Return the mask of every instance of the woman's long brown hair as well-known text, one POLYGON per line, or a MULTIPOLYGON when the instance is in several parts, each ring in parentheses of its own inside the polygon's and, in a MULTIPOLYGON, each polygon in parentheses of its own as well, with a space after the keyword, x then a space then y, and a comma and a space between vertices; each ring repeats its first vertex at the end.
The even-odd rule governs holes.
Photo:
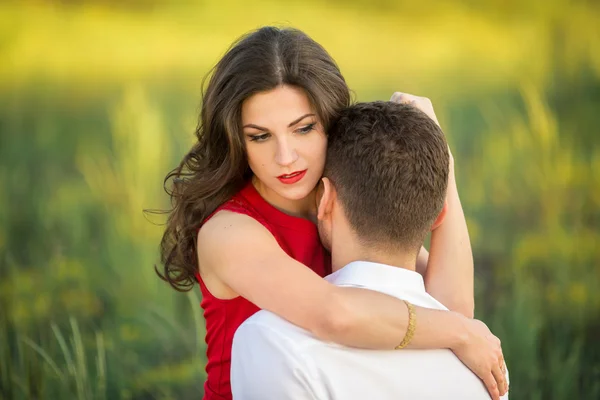
POLYGON ((236 41, 214 68, 202 97, 201 115, 195 133, 197 141, 176 168, 168 173, 164 181, 165 190, 170 195, 172 208, 167 212, 168 220, 161 244, 162 271, 155 267, 159 276, 177 290, 188 291, 193 287, 198 267, 196 244, 198 231, 204 221, 222 204, 230 199, 245 184, 252 174, 247 161, 244 142, 241 132, 241 109, 243 101, 257 93, 271 90, 283 84, 292 85, 303 89, 326 129, 339 110, 350 104, 350 91, 335 62, 321 46, 301 31, 288 28, 263 27, 242 37, 236 41))

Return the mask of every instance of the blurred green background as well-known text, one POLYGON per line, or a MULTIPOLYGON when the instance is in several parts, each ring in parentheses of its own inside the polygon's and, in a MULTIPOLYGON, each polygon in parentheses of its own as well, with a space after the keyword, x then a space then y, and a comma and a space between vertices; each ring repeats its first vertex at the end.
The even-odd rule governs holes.
POLYGON ((511 399, 600 399, 600 125, 600 5, 591 1, 395 1, 391 0, 219 1, 104 0, 6 1, 0 5, 0 356, 0 399, 200 399, 204 377, 204 326, 197 292, 178 294, 154 275, 163 218, 143 215, 142 209, 169 207, 161 182, 190 146, 199 109, 202 78, 238 35, 265 24, 293 25, 307 32, 334 56, 359 101, 389 98, 394 90, 430 96, 453 149, 460 191, 471 234, 476 266, 477 313, 501 339, 511 375, 511 399))

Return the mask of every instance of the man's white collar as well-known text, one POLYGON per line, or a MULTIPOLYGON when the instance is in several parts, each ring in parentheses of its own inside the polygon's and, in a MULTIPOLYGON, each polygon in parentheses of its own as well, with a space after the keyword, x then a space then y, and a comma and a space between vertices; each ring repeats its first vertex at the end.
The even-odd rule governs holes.
POLYGON ((378 263, 362 261, 354 261, 337 271, 324 278, 329 282, 338 286, 347 286, 362 287, 368 289, 372 289, 386 287, 416 291, 425 293, 423 277, 417 272, 402 268, 378 263))

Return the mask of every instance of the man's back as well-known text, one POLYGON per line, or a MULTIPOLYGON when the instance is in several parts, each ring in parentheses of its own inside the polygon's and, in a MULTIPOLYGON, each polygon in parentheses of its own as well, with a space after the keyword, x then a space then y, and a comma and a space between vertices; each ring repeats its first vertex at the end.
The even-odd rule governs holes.
MULTIPOLYGON (((482 382, 449 350, 417 350, 379 351, 355 349, 319 341, 309 333, 267 311, 261 311, 246 321, 238 330, 234 339, 232 373, 232 388, 235 399, 341 399, 346 400, 370 398, 375 399, 489 399, 489 395, 482 382)), ((378 291, 407 300, 418 306, 439 309, 447 309, 426 293, 421 276, 415 272, 380 264, 361 262, 354 262, 326 278, 338 286, 355 286, 378 291)))

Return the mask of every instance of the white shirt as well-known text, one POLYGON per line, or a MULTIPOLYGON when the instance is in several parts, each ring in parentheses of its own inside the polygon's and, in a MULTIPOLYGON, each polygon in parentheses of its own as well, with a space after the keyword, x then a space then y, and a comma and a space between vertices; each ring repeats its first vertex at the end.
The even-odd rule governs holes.
MULTIPOLYGON (((474 374, 448 349, 427 350, 363 350, 320 341, 306 331, 269 312, 262 310, 246 320, 238 329, 233 339, 231 374, 232 393, 235 400, 314 400, 337 399, 341 400, 366 399, 462 399, 469 400, 490 399, 488 392, 480 379, 474 374)), ((334 285, 357 287, 373 290, 406 300, 418 306, 446 310, 442 304, 426 293, 421 275, 413 271, 381 264, 366 262, 353 262, 325 278, 334 285)))

